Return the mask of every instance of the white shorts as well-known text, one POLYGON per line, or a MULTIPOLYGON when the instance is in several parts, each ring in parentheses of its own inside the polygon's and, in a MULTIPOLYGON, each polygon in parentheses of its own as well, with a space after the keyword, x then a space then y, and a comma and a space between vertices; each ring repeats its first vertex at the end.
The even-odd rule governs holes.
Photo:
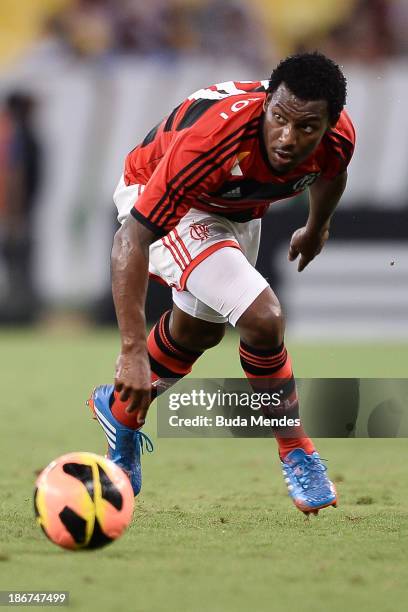
MULTIPOLYGON (((190 315, 210 322, 223 323, 228 321, 233 325, 262 291, 269 285, 254 267, 259 249, 261 222, 259 218, 241 224, 213 214, 192 208, 167 235, 150 245, 149 272, 151 277, 173 288, 173 301, 182 310, 190 315)), ((118 220, 122 224, 144 189, 144 185, 126 185, 122 176, 114 194, 114 201, 118 210, 118 220)))

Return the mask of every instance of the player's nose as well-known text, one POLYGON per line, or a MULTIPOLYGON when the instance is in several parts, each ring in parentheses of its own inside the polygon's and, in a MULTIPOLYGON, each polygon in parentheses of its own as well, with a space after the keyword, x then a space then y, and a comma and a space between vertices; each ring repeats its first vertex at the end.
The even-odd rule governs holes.
POLYGON ((292 149, 296 147, 297 142, 295 129, 289 125, 284 125, 280 133, 279 143, 282 148, 288 149, 292 149))

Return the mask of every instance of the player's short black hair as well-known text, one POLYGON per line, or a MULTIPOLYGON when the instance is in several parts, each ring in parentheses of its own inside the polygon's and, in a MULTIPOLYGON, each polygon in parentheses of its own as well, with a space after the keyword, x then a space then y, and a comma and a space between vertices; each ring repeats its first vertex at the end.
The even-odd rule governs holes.
POLYGON ((273 93, 283 82, 297 98, 308 101, 326 100, 328 105, 329 120, 332 125, 336 123, 345 104, 347 92, 347 81, 340 67, 332 60, 318 51, 310 53, 302 53, 290 56, 280 62, 271 74, 268 92, 273 93))

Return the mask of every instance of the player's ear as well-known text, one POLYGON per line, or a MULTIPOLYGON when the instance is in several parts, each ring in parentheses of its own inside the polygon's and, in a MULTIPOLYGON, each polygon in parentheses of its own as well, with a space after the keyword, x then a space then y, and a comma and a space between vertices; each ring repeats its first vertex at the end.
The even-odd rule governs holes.
POLYGON ((271 100, 272 96, 272 94, 270 93, 268 93, 263 104, 263 111, 266 112, 268 106, 271 100))

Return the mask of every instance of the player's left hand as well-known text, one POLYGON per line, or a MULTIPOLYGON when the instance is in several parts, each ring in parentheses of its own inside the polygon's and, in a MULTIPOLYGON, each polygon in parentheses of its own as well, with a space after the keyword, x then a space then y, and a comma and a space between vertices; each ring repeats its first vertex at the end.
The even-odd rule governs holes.
POLYGON ((301 272, 321 251, 329 236, 329 232, 326 227, 319 232, 308 230, 305 226, 296 230, 293 234, 290 243, 288 254, 289 261, 294 261, 300 255, 298 266, 298 271, 301 272))

